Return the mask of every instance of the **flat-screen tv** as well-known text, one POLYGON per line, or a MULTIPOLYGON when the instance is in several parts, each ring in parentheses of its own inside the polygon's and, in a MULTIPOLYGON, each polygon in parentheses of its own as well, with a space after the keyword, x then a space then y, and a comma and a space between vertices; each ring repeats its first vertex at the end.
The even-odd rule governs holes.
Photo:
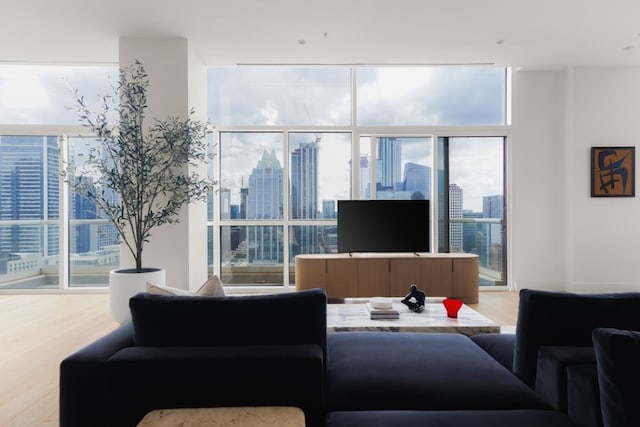
POLYGON ((367 252, 428 252, 430 247, 429 230, 429 200, 338 200, 337 225, 338 253, 367 252))

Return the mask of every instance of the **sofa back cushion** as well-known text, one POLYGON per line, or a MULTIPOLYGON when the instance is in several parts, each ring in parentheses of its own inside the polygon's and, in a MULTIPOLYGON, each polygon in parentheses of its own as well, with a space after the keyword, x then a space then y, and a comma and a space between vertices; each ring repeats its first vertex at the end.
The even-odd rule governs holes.
POLYGON ((598 379, 602 414, 605 427, 623 427, 640 426, 640 410, 638 403, 640 384, 640 332, 629 331, 607 328, 600 328, 593 331, 593 340, 597 363, 598 379))
POLYGON ((640 330, 640 292, 594 294, 576 294, 523 289, 520 294, 514 353, 514 372, 530 386, 534 387, 536 376, 538 352, 541 346, 592 346, 592 331, 599 327, 640 330))
POLYGON ((264 295, 212 297, 158 295, 146 293, 137 294, 130 299, 130 307, 134 332, 134 343, 138 346, 179 346, 186 347, 205 346, 318 344, 326 354, 326 307, 327 299, 325 291, 321 289, 312 289, 304 291, 264 295))

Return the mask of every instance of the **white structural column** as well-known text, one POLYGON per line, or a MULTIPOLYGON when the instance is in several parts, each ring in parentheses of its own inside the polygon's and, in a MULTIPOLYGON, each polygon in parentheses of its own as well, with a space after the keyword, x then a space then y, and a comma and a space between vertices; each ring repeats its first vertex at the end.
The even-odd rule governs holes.
MULTIPOLYGON (((181 38, 164 38, 154 39, 122 38, 119 42, 119 62, 121 67, 133 64, 137 60, 143 64, 149 77, 147 120, 150 124, 153 118, 163 119, 169 116, 186 117, 192 108, 196 113, 193 119, 206 120, 206 66, 192 57, 187 39, 181 38)), ((166 269, 166 285, 195 291, 207 278, 206 202, 188 204, 181 213, 179 223, 162 226, 152 232, 150 242, 145 245, 143 256, 143 267, 162 267, 166 269)), ((134 266, 133 259, 125 248, 121 248, 122 267, 134 266)), ((201 172, 206 173, 206 168, 201 172)))

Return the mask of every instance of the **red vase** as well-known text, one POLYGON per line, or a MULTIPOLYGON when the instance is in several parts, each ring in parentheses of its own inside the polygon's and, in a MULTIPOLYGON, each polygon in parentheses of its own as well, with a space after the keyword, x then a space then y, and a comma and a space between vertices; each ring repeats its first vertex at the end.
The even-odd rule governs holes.
POLYGON ((451 318, 457 318, 457 315, 459 310, 463 304, 464 303, 460 300, 451 298, 445 298, 443 301, 443 305, 444 305, 447 312, 447 316, 451 318))

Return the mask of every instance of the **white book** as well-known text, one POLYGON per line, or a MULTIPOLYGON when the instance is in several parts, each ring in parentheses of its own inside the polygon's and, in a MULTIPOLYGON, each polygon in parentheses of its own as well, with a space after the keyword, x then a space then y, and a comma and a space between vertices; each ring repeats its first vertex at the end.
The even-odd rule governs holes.
POLYGON ((367 311, 368 309, 372 319, 378 319, 382 318, 389 319, 396 319, 400 317, 400 313, 396 309, 392 308, 376 308, 372 307, 370 303, 367 303, 367 311))

